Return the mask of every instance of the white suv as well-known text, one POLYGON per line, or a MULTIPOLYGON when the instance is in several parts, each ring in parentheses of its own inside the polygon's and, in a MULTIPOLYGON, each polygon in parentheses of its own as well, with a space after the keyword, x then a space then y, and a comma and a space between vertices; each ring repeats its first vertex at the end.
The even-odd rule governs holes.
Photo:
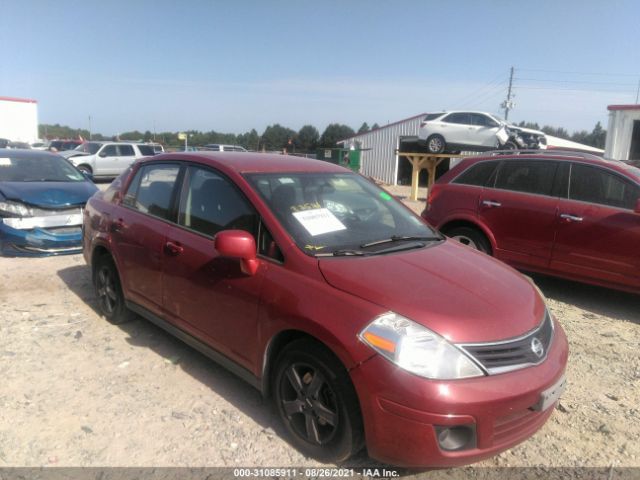
POLYGON ((485 112, 465 111, 453 111, 429 114, 425 117, 420 126, 418 137, 419 141, 424 144, 430 153, 440 153, 460 150, 483 151, 503 148, 511 150, 518 149, 546 149, 546 138, 544 132, 510 125, 499 117, 485 112))
POLYGON ((89 141, 82 144, 73 150, 60 153, 65 157, 80 170, 90 174, 94 177, 113 177, 117 176, 125 170, 137 159, 146 156, 156 155, 155 144, 146 144, 131 142, 99 142, 89 141))

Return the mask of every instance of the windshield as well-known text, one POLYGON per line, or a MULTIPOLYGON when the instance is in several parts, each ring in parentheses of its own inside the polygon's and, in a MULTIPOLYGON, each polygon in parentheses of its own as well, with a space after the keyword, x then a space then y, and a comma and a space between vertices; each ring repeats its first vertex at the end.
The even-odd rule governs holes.
POLYGON ((7 155, 4 152, 0 158, 0 181, 15 182, 35 182, 42 181, 71 182, 86 181, 85 177, 64 159, 57 156, 45 154, 41 155, 15 156, 7 155))
MULTIPOLYGON (((300 248, 310 255, 337 254, 374 254, 390 248, 390 242, 399 243, 392 248, 400 250, 404 241, 441 239, 438 235, 418 217, 410 212, 389 194, 357 174, 345 173, 290 173, 254 174, 246 176, 300 248)), ((409 248, 425 246, 414 242, 409 248)))
POLYGON ((86 142, 77 146, 74 150, 77 151, 90 154, 94 154, 99 150, 102 145, 101 143, 90 142, 86 142))

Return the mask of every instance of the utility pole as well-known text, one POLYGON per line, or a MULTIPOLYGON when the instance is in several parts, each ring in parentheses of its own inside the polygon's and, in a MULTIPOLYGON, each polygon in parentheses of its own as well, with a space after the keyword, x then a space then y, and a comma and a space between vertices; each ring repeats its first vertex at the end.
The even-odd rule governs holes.
POLYGON ((639 79, 638 86, 636 94, 636 99, 635 103, 638 104, 638 102, 640 94, 640 81, 639 79))
POLYGON ((501 104, 501 108, 503 108, 505 113, 504 114, 505 120, 508 120, 508 115, 510 110, 514 108, 515 104, 512 100, 513 98, 512 91, 514 72, 514 67, 512 66, 510 70, 510 75, 507 96, 506 100, 501 104))
POLYGON ((88 116, 89 128, 89 140, 92 140, 92 130, 91 119, 91 115, 88 116))

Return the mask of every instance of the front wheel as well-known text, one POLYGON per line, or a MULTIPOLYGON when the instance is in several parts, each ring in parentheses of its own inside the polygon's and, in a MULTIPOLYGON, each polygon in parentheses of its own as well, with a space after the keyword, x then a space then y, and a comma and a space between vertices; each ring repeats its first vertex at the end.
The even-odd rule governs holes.
POLYGON ((458 227, 445 232, 446 236, 463 244, 487 254, 491 255, 491 247, 489 242, 485 235, 475 228, 469 227, 458 227))
POLYGON ((518 150, 518 147, 516 143, 512 141, 509 141, 504 144, 504 149, 507 150, 518 150))
POLYGON ((277 359, 272 388, 276 410, 290 435, 292 444, 304 454, 325 462, 342 463, 363 447, 363 427, 356 393, 345 368, 333 354, 317 343, 309 340, 299 340, 286 347, 277 359))
POLYGON ((82 164, 84 165, 79 165, 77 168, 79 171, 86 175, 92 175, 92 170, 90 166, 86 165, 82 164))

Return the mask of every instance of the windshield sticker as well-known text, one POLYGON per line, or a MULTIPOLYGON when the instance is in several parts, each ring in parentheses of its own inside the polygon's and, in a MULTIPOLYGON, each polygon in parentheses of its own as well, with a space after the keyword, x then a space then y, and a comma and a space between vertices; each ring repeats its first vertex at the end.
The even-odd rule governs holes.
POLYGON ((301 211, 299 212, 293 212, 293 216, 298 220, 311 236, 315 236, 323 234, 342 230, 346 230, 346 227, 327 208, 320 208, 318 209, 301 211))
POLYGON ((392 198, 392 196, 387 193, 383 191, 381 191, 379 195, 382 199, 386 201, 390 201, 392 198))
POLYGON ((316 251, 321 250, 325 248, 325 246, 307 245, 306 244, 305 249, 309 250, 313 250, 316 251))
POLYGON ((313 203, 307 203, 291 206, 290 208, 292 212, 297 212, 309 210, 321 209, 322 207, 321 203, 315 202, 311 202, 313 203))
POLYGON ((285 177, 279 179, 280 184, 291 184, 296 182, 293 179, 285 177))
POLYGON ((5 158, 0 158, 0 166, 11 166, 12 164, 11 158, 9 158, 3 157, 5 158))

